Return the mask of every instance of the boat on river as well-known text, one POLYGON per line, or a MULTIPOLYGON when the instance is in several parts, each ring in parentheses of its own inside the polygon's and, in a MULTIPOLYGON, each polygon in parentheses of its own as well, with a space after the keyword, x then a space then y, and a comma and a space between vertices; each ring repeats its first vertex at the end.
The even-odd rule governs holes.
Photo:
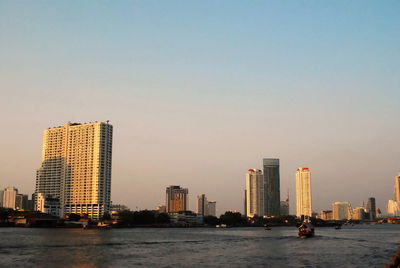
POLYGON ((305 217, 302 223, 298 229, 299 230, 298 235, 298 236, 302 238, 306 238, 313 237, 315 233, 314 228, 314 227, 308 217, 305 217))

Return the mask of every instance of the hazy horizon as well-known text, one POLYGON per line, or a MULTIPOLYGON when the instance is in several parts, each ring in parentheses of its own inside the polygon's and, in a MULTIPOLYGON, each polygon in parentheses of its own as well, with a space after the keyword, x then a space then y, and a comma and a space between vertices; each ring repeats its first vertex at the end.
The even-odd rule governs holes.
POLYGON ((378 207, 385 213, 387 200, 393 198, 394 177, 400 170, 399 118, 400 112, 400 34, 400 1, 337 1, 333 2, 307 1, 257 1, 248 3, 239 1, 198 2, 172 1, 87 1, 83 2, 13 1, 0 0, 0 104, 3 126, 0 136, 1 146, 0 162, 3 168, 0 187, 15 186, 24 194, 34 192, 36 171, 41 166, 42 130, 71 122, 109 121, 114 127, 113 147, 112 202, 126 205, 133 209, 152 209, 157 205, 165 203, 165 188, 171 184, 189 188, 189 207, 195 211, 195 196, 204 193, 209 200, 216 200, 218 214, 230 209, 242 211, 246 171, 250 168, 262 169, 262 158, 280 158, 281 200, 290 190, 290 213, 295 214, 295 172, 298 167, 309 167, 311 171, 313 211, 330 209, 333 201, 350 201, 355 208, 372 196, 376 198, 378 207))

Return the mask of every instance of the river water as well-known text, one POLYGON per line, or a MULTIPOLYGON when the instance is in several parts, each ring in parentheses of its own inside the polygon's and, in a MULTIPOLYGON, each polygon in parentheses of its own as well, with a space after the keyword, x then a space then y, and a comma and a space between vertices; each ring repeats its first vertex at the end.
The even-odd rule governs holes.
POLYGON ((316 228, 316 237, 307 239, 297 238, 297 228, 277 227, 268 232, 262 228, 229 228, 225 229, 203 228, 171 229, 143 228, 100 230, 60 229, 10 228, 0 228, 0 267, 134 267, 138 266, 147 267, 380 267, 388 261, 400 244, 400 225, 358 225, 337 230, 330 228, 316 228))

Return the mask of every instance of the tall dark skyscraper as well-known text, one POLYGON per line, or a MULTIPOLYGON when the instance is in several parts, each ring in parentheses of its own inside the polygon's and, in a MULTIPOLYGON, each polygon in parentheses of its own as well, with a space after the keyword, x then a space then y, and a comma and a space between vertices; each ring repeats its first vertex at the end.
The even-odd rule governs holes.
POLYGON ((374 197, 370 197, 369 199, 368 197, 367 210, 369 213, 369 219, 371 220, 375 220, 376 218, 376 206, 375 199, 374 197))
POLYGON ((264 208, 265 212, 264 215, 269 216, 280 216, 280 178, 279 163, 279 159, 269 158, 263 158, 264 184, 264 208))

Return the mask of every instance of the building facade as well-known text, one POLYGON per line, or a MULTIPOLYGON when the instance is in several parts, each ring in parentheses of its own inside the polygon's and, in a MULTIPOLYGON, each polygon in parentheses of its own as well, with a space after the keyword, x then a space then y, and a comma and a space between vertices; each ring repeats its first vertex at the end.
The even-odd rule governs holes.
POLYGON ((18 193, 18 189, 14 187, 8 187, 4 189, 3 194, 3 207, 5 208, 16 209, 16 201, 18 193))
POLYGON ((58 199, 61 210, 61 215, 72 213, 81 214, 86 214, 92 219, 97 220, 101 218, 103 214, 110 211, 111 177, 112 145, 113 126, 108 122, 81 123, 67 123, 60 127, 50 128, 44 131, 43 136, 42 164, 37 173, 35 195, 35 206, 38 210, 37 196, 40 193, 49 198, 58 199))
POLYGON ((264 158, 263 161, 264 190, 264 216, 280 216, 280 170, 279 159, 271 158, 264 158))
POLYGON ((286 201, 281 201, 280 204, 280 214, 281 216, 285 216, 289 215, 289 202, 285 200, 286 201))
POLYGON ((355 220, 364 220, 366 216, 365 209, 364 207, 357 207, 353 209, 352 218, 350 219, 355 220))
POLYGON ((207 216, 208 214, 208 201, 205 195, 206 194, 202 194, 198 196, 197 197, 197 215, 207 216))
POLYGON ((213 216, 216 217, 216 201, 209 201, 208 204, 208 214, 209 216, 213 216))
POLYGON ((3 203, 4 191, 2 190, 0 190, 0 207, 3 207, 3 203))
POLYGON ((321 211, 319 217, 320 219, 325 220, 332 220, 333 218, 333 214, 332 210, 323 210, 325 211, 321 211))
POLYGON ((179 186, 170 186, 166 188, 166 212, 169 213, 173 213, 183 211, 187 211, 188 209, 188 189, 186 188, 182 188, 179 186))
POLYGON ((396 217, 400 217, 400 201, 390 200, 388 202, 387 208, 387 212, 388 216, 396 217))
POLYGON ((302 215, 311 217, 312 213, 312 207, 311 184, 311 174, 309 168, 298 168, 296 172, 296 215, 297 217, 301 217, 302 215))
POLYGON ((254 215, 263 216, 265 215, 264 204, 264 178, 261 170, 257 169, 249 169, 246 175, 246 202, 245 200, 246 206, 246 217, 253 217, 254 215))
POLYGON ((369 215, 369 219, 371 220, 375 220, 376 218, 376 202, 374 197, 370 197, 369 199, 368 197, 367 210, 367 211, 369 215))
POLYGON ((395 193, 394 200, 396 201, 400 201, 400 171, 397 176, 395 178, 395 187, 394 191, 395 189, 394 193, 395 191, 394 195, 395 193))
POLYGON ((349 202, 334 202, 332 205, 332 209, 333 219, 336 220, 344 220, 351 219, 351 213, 349 213, 349 210, 351 210, 351 206, 350 206, 349 202))
POLYGON ((42 193, 38 193, 37 196, 37 211, 38 211, 49 214, 53 216, 60 217, 61 208, 60 205, 59 200, 58 198, 54 198, 50 196, 46 196, 46 195, 42 193))

